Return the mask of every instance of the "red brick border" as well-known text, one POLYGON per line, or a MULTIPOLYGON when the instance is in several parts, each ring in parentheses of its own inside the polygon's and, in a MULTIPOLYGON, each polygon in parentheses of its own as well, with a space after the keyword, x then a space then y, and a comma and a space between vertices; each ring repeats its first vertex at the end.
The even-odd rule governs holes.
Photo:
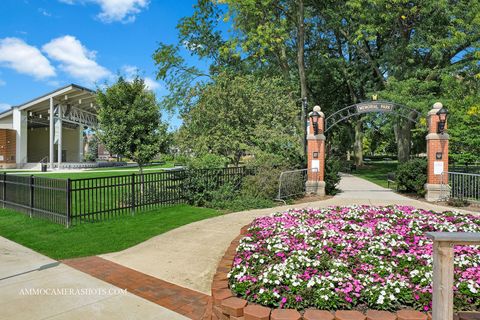
POLYGON ((211 310, 210 299, 208 295, 176 285, 107 260, 97 256, 72 259, 61 261, 65 264, 78 270, 86 273, 120 288, 125 289, 129 292, 192 319, 203 319, 206 315, 206 310, 211 310))
MULTIPOLYGON (((431 313, 427 314, 413 310, 400 310, 396 313, 374 310, 368 310, 365 314, 355 311, 340 310, 333 312, 313 309, 309 309, 302 312, 292 309, 273 309, 251 303, 243 299, 238 298, 228 287, 227 275, 232 266, 234 257, 240 240, 247 232, 249 225, 245 225, 241 230, 240 235, 233 240, 219 263, 211 285, 212 297, 211 306, 211 310, 207 310, 204 319, 209 320, 311 320, 431 320, 431 313)), ((480 313, 476 312, 460 312, 454 315, 454 319, 463 320, 480 319, 480 313)))

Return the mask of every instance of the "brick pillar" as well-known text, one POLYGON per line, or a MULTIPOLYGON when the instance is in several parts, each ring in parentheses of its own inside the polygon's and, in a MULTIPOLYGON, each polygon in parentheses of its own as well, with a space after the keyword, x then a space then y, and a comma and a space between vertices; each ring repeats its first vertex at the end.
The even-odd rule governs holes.
POLYGON ((312 194, 324 196, 325 192, 324 172, 325 170, 325 148, 324 123, 325 117, 319 106, 315 106, 313 110, 319 113, 320 117, 318 120, 318 135, 314 134, 313 124, 311 122, 308 127, 307 144, 307 162, 308 176, 306 184, 306 192, 312 194))
MULTIPOLYGON (((448 147, 449 135, 446 133, 438 133, 438 129, 439 117, 437 113, 442 107, 442 103, 438 102, 433 105, 433 108, 428 113, 427 119, 428 127, 428 134, 426 138, 427 144, 427 182, 425 185, 426 192, 425 197, 427 201, 436 201, 440 200, 442 191, 441 187, 442 185, 442 178, 444 186, 448 184, 448 174, 442 175, 441 172, 448 172, 448 147)), ((447 124, 445 124, 445 132, 447 128, 447 124)))

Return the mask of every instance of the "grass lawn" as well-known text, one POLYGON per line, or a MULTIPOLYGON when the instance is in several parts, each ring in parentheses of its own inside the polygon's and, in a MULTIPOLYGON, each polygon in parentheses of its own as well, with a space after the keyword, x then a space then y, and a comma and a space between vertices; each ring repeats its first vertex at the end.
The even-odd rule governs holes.
POLYGON ((383 187, 387 188, 388 185, 387 180, 387 174, 391 172, 395 172, 397 167, 398 163, 397 161, 372 161, 367 163, 364 167, 358 168, 351 173, 354 175, 367 180, 383 187))
POLYGON ((0 235, 52 258, 57 260, 78 257, 95 255, 122 250, 137 244, 155 236, 189 223, 221 215, 222 213, 212 209, 200 208, 184 205, 166 207, 138 213, 134 216, 128 216, 97 223, 86 223, 74 226, 68 229, 63 226, 39 219, 32 219, 21 213, 5 209, 0 209, 0 235))

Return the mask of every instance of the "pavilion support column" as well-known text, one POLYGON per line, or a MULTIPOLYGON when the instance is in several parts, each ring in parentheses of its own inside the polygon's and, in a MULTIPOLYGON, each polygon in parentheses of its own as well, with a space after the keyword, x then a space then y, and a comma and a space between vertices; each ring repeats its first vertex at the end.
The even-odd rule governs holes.
POLYGON ((84 160, 84 140, 83 133, 84 129, 83 125, 79 125, 78 132, 78 144, 79 142, 78 151, 78 161, 81 162, 84 160))
POLYGON ((13 128, 16 132, 16 160, 17 168, 23 166, 27 161, 27 146, 28 142, 27 137, 28 134, 27 115, 26 111, 21 110, 17 107, 13 109, 13 128))
POLYGON ((58 160, 58 169, 60 169, 62 164, 62 152, 63 144, 62 146, 63 141, 63 137, 62 114, 62 107, 60 104, 58 107, 58 128, 57 128, 59 132, 58 133, 58 160))
POLYGON ((50 168, 53 169, 54 159, 54 137, 55 131, 54 133, 55 128, 54 123, 54 109, 53 98, 50 98, 49 121, 49 158, 50 168))

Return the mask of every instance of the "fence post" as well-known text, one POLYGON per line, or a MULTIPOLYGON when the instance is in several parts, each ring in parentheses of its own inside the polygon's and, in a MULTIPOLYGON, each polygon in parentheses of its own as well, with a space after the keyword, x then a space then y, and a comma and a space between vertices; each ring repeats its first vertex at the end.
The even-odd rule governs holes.
POLYGON ((3 180, 2 184, 3 182, 2 198, 3 208, 5 208, 6 194, 6 189, 7 185, 6 180, 7 174, 5 171, 3 174, 3 180))
POLYGON ((136 199, 135 194, 135 173, 132 173, 131 178, 131 212, 133 216, 135 212, 135 203, 136 199))
POLYGON ((30 175, 30 217, 31 219, 33 215, 34 203, 34 175, 30 175))
POLYGON ((453 292, 454 276, 454 245, 476 245, 480 244, 480 233, 458 232, 429 232, 425 235, 433 241, 433 252, 432 304, 432 316, 433 320, 449 320, 453 319, 453 300, 454 296, 453 292))
POLYGON ((71 224, 71 179, 69 178, 67 178, 66 193, 66 212, 67 218, 66 227, 69 228, 71 224))

